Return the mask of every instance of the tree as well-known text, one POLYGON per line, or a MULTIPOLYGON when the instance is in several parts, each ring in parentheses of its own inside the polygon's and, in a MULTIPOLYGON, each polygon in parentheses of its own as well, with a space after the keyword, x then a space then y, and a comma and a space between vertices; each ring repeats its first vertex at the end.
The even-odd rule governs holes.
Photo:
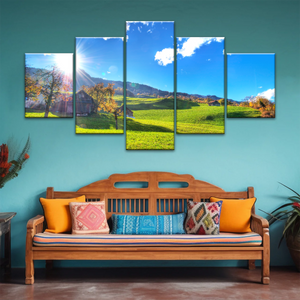
POLYGON ((38 84, 36 80, 33 79, 29 73, 26 73, 25 76, 25 97, 27 100, 31 100, 36 101, 41 92, 41 88, 38 84))
POLYGON ((39 96, 41 91, 41 87, 38 85, 38 81, 32 78, 29 71, 29 68, 26 61, 25 62, 25 99, 30 100, 36 101, 38 96, 39 96))
POLYGON ((259 107, 264 109, 265 108, 270 104, 270 101, 267 99, 261 96, 258 96, 255 98, 255 102, 258 107, 259 105, 259 107))
POLYGON ((90 87, 86 86, 82 86, 82 89, 89 95, 94 99, 94 104, 95 104, 93 112, 96 113, 101 111, 108 112, 112 112, 116 109, 117 105, 113 98, 115 91, 113 87, 114 84, 109 83, 107 87, 106 86, 105 88, 103 83, 99 83, 94 86, 90 87))
POLYGON ((66 91, 69 89, 69 85, 64 85, 63 80, 63 73, 55 66, 53 66, 51 70, 41 69, 35 73, 37 77, 41 88, 40 93, 43 95, 46 106, 45 109, 45 113, 44 117, 47 118, 50 110, 50 108, 53 102, 58 99, 61 94, 62 91, 66 91))
POLYGON ((208 97, 206 98, 205 99, 205 103, 208 104, 212 101, 214 101, 210 98, 208 97))
POLYGON ((113 87, 115 85, 108 83, 108 87, 104 87, 104 86, 103 82, 91 87, 83 86, 82 85, 82 89, 90 96, 94 99, 94 103, 95 105, 93 111, 95 113, 97 113, 101 111, 109 113, 113 113, 115 118, 116 124, 116 129, 118 129, 117 119, 120 114, 117 109, 117 104, 113 98, 115 91, 113 87))
POLYGON ((222 99, 220 99, 217 101, 221 104, 220 105, 224 106, 225 105, 225 101, 222 97, 222 99))

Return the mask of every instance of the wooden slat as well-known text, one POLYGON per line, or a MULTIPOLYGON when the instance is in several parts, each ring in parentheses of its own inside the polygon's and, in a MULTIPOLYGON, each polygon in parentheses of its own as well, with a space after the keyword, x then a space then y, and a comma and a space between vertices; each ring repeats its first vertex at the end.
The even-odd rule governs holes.
MULTIPOLYGON (((45 260, 49 259, 54 260, 191 260, 191 253, 185 249, 176 251, 155 251, 151 250, 135 251, 128 249, 128 251, 116 251, 114 252, 109 250, 87 251, 69 249, 69 251, 48 250, 40 251, 33 251, 33 260, 45 260)), ((236 249, 232 250, 214 251, 213 250, 207 251, 192 251, 192 260, 214 260, 218 259, 227 260, 235 260, 262 259, 262 251, 248 250, 241 251, 236 249)))

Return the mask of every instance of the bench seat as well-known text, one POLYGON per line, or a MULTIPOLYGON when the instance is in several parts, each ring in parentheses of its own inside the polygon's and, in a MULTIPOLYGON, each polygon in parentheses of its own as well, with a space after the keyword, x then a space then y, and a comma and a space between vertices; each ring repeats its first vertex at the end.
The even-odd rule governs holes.
POLYGON ((98 247, 125 246, 171 246, 231 246, 260 246, 262 243, 262 237, 258 234, 253 232, 237 234, 235 233, 221 233, 218 235, 193 235, 189 234, 167 235, 127 235, 105 234, 92 234, 88 235, 70 234, 57 234, 45 232, 34 235, 33 244, 35 246, 65 246, 73 247, 80 246, 100 246, 98 247))

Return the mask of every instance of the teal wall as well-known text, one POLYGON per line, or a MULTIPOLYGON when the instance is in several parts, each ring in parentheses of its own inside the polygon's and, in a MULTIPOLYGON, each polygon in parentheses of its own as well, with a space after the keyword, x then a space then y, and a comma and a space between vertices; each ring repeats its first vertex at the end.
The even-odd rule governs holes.
MULTIPOLYGON (((16 211, 17 215, 12 221, 12 262, 14 267, 24 267, 26 221, 42 211, 38 198, 45 195, 46 186, 52 186, 57 190, 75 190, 94 181, 107 178, 111 173, 124 173, 136 171, 166 171, 191 174, 196 178, 210 182, 229 191, 243 191, 248 186, 254 186, 257 199, 257 208, 270 211, 284 202, 290 193, 277 183, 282 182, 300 191, 300 135, 300 104, 299 11, 299 1, 169 1, 165 0, 139 1, 63 1, 27 1, 1 0, 1 16, 0 143, 6 142, 12 134, 18 141, 25 142, 27 135, 31 135, 32 143, 30 159, 18 178, 11 181, 0 191, 0 211, 16 211), (225 36, 226 52, 276 52, 276 119, 226 119, 226 133, 222 135, 175 135, 175 151, 125 151, 125 135, 107 135, 75 136, 75 119, 24 119, 24 53, 46 53, 74 52, 75 37, 125 36, 125 20, 174 20, 176 36, 225 36)), ((282 224, 271 228, 271 265, 290 265, 292 262, 285 244, 278 248, 282 224)), ((102 266, 141 265, 155 265, 148 262, 81 262, 56 263, 59 265, 95 265, 102 266)), ((158 265, 212 265, 221 266, 242 264, 234 262, 178 262, 154 263, 158 265)))

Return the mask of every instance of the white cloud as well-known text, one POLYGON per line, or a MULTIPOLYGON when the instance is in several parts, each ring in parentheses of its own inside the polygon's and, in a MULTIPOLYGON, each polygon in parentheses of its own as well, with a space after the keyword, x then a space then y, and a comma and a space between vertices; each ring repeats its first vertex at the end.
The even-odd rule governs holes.
POLYGON ((148 33, 152 33, 152 30, 149 29, 147 32, 148 33))
POLYGON ((141 29, 138 25, 138 31, 141 32, 141 29))
POLYGON ((178 41, 182 41, 182 38, 180 37, 178 37, 178 41))
POLYGON ((111 39, 119 39, 123 40, 123 37, 103 37, 103 41, 104 39, 105 41, 111 39))
POLYGON ((261 96, 267 98, 269 100, 273 100, 275 96, 275 88, 273 89, 269 89, 261 93, 257 93, 259 94, 256 96, 261 96))
POLYGON ((262 88, 262 86, 258 87, 261 88, 262 88))
POLYGON ((165 66, 172 63, 174 60, 174 49, 172 48, 166 48, 161 51, 157 51, 155 55, 155 60, 157 60, 159 65, 165 66))
POLYGON ((211 61, 210 57, 209 59, 206 60, 211 61))
POLYGON ((112 73, 108 71, 107 74, 108 74, 112 73))
MULTIPOLYGON (((219 42, 223 42, 224 40, 224 38, 216 37, 189 37, 182 45, 182 47, 177 49, 177 54, 180 54, 184 57, 192 56, 195 52, 195 50, 206 44, 207 45, 211 43, 212 41, 219 42)), ((181 41, 181 38, 178 38, 179 41, 181 41)))
POLYGON ((128 41, 129 37, 130 36, 126 35, 126 41, 128 41))
POLYGON ((151 23, 152 27, 154 24, 153 20, 152 22, 148 21, 127 21, 126 24, 126 30, 129 30, 130 28, 130 24, 136 24, 140 23, 144 25, 149 26, 151 23))

